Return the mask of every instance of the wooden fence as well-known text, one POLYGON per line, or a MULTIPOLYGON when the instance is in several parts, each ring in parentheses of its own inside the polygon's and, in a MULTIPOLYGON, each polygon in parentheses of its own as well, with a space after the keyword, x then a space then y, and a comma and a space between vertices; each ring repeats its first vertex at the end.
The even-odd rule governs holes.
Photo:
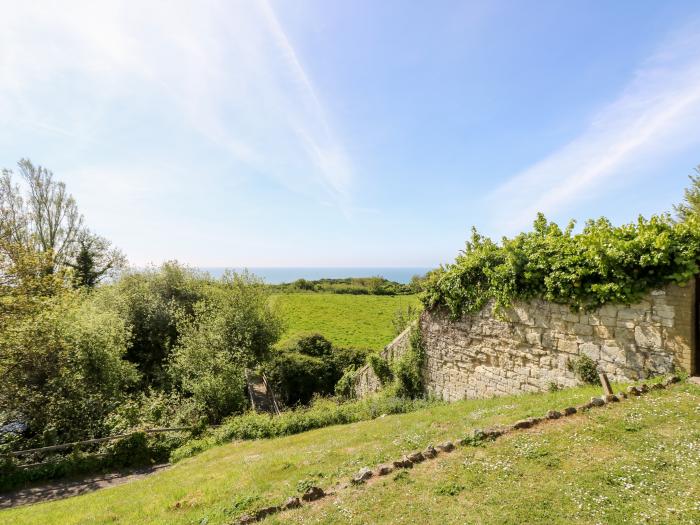
MULTIPOLYGON (((147 429, 106 437, 48 446, 30 449, 15 451, 3 454, 0 454, 0 457, 19 457, 35 453, 51 452, 69 449, 81 445, 88 445, 101 443, 126 438, 140 433, 153 434, 168 432, 189 431, 193 429, 192 427, 170 427, 168 428, 161 428, 147 429)), ((32 463, 34 464, 22 465, 21 467, 25 468, 42 464, 40 463, 32 463)), ((213 425, 208 428, 215 428, 220 425, 213 425)))

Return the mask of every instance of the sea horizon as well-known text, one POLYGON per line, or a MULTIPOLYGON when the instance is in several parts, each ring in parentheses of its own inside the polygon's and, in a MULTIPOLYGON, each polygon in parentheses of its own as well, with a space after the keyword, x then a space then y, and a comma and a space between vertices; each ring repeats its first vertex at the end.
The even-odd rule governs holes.
POLYGON ((427 267, 201 267, 200 270, 206 272, 214 278, 220 278, 227 270, 240 272, 246 270, 270 284, 277 284, 293 282, 299 279, 315 280, 322 279, 335 279, 379 276, 389 280, 404 284, 408 283, 414 275, 423 275, 433 268, 427 267))

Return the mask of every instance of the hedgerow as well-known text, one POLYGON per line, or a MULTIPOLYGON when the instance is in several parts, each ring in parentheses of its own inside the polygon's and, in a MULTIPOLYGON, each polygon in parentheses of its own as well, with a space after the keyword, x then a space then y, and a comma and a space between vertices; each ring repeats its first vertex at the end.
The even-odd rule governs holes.
POLYGON ((421 298, 427 308, 446 307, 454 318, 478 311, 492 300, 497 312, 511 306, 513 301, 539 298, 569 306, 574 310, 593 310, 607 303, 633 304, 651 290, 672 283, 685 283, 698 273, 698 260, 700 253, 700 228, 696 219, 677 223, 667 214, 652 217, 648 220, 641 217, 634 223, 614 227, 607 218, 588 221, 580 233, 573 234, 573 220, 564 230, 538 213, 533 230, 497 243, 473 230, 471 239, 454 262, 432 273, 421 298))

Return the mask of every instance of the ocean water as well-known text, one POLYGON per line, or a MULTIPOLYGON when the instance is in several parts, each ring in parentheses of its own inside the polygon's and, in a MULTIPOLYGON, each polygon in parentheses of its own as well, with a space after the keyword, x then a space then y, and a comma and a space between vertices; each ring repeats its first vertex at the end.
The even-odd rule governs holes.
MULTIPOLYGON (((298 267, 250 267, 245 269, 271 284, 276 284, 292 282, 299 279, 315 280, 325 278, 367 277, 380 276, 386 279, 404 284, 410 282, 411 277, 415 275, 423 275, 432 268, 425 267, 298 267)), ((207 272, 213 277, 218 278, 227 270, 241 271, 245 268, 210 267, 200 269, 207 272)))

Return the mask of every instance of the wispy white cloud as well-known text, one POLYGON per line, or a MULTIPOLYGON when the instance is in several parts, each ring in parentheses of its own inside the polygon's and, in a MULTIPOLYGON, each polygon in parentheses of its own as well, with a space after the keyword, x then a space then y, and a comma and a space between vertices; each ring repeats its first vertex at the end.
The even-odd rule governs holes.
POLYGON ((4 2, 0 26, 0 122, 6 130, 23 122, 47 132, 93 140, 110 140, 115 107, 136 111, 153 111, 153 120, 172 113, 187 122, 188 126, 257 174, 269 176, 295 191, 316 194, 317 199, 330 199, 342 207, 348 206, 352 187, 352 166, 341 142, 334 133, 312 81, 271 6, 265 1, 153 2, 4 2), (58 101, 56 92, 63 93, 64 99, 58 101))
POLYGON ((669 152, 700 142, 700 26, 696 23, 686 28, 665 44, 639 68, 620 96, 593 116, 586 128, 578 137, 540 161, 513 177, 487 197, 493 214, 494 228, 504 233, 512 233, 529 225, 538 211, 551 214, 564 210, 579 200, 595 197, 605 191, 610 182, 632 182, 637 168, 662 161, 669 152))

